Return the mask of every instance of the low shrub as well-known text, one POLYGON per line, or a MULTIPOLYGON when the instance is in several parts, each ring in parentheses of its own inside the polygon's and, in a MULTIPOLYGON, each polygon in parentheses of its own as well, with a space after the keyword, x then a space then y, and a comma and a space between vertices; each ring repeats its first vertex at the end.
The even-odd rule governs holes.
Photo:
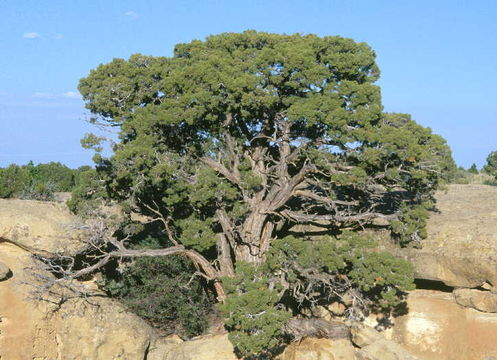
MULTIPOLYGON (((189 260, 178 256, 171 256, 167 257, 145 257, 139 258, 123 266, 122 270, 106 273, 103 286, 109 295, 122 301, 130 310, 148 321, 155 327, 163 330, 168 334, 175 333, 187 338, 198 335, 204 332, 208 325, 208 315, 212 312, 214 299, 205 289, 202 279, 194 275, 195 271, 189 260)), ((147 238, 136 247, 159 248, 159 242, 151 238, 147 238)))

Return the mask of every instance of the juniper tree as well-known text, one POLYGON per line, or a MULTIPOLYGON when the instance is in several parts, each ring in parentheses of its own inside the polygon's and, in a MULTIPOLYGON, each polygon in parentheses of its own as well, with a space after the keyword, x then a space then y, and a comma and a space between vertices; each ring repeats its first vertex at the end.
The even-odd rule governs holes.
MULTIPOLYGON (((242 354, 260 353, 278 344, 285 321, 301 307, 326 299, 348 297, 349 315, 373 306, 387 308, 397 303, 403 291, 412 287, 412 270, 408 264, 387 253, 372 251, 375 244, 355 231, 374 223, 390 227, 400 245, 422 239, 431 196, 453 164, 449 149, 443 139, 413 121, 407 114, 383 114, 375 55, 368 45, 337 36, 280 35, 248 31, 240 34, 226 33, 175 46, 173 57, 134 55, 127 60, 116 59, 93 70, 80 82, 79 89, 95 122, 118 128, 119 140, 110 159, 96 154, 96 179, 109 198, 119 202, 130 212, 137 212, 163 224, 163 249, 132 250, 124 240, 111 238, 109 247, 92 270, 115 257, 184 255, 193 262, 201 274, 215 286, 232 340, 242 354)), ((88 136, 86 145, 98 147, 98 137, 88 136)), ((86 198, 84 192, 80 191, 76 201, 86 198)), ((84 268, 77 275, 88 273, 84 268)))
POLYGON ((487 163, 484 167, 484 171, 488 174, 495 177, 497 180, 497 151, 493 151, 488 155, 487 159, 487 163))
POLYGON ((473 163, 470 168, 469 167, 467 171, 472 174, 478 174, 479 172, 476 164, 474 163, 473 163))

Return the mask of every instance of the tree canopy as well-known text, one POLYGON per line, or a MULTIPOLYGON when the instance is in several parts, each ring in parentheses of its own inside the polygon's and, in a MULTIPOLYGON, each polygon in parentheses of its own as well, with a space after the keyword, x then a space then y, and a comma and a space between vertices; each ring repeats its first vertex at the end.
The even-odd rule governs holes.
POLYGON ((470 168, 469 167, 467 171, 472 174, 478 174, 479 172, 476 164, 474 163, 473 163, 470 168))
POLYGON ((485 172, 486 172, 490 175, 495 177, 497 180, 497 151, 493 151, 488 155, 487 159, 487 163, 484 167, 485 172))
MULTIPOLYGON (((110 159, 96 154, 97 171, 90 182, 97 183, 109 199, 117 200, 130 212, 138 212, 162 224, 164 238, 161 249, 132 250, 125 240, 113 239, 103 263, 113 257, 184 255, 192 261, 202 274, 215 287, 232 341, 242 355, 267 352, 281 342, 285 320, 305 307, 331 299, 345 302, 350 317, 358 317, 372 307, 387 309, 398 304, 404 291, 412 289, 412 270, 409 264, 388 253, 375 251, 374 241, 357 231, 373 223, 389 228, 400 246, 425 237, 424 227, 433 192, 455 166, 445 140, 413 121, 408 114, 383 114, 380 89, 375 83, 380 75, 374 53, 367 44, 336 36, 280 35, 248 31, 243 33, 226 33, 175 46, 173 57, 134 55, 127 60, 116 59, 93 70, 80 83, 79 89, 95 122, 118 128, 119 140, 110 159)), ((98 149, 98 137, 89 134, 84 141, 86 146, 98 149)), ((73 202, 91 198, 91 193, 80 190, 73 202)))

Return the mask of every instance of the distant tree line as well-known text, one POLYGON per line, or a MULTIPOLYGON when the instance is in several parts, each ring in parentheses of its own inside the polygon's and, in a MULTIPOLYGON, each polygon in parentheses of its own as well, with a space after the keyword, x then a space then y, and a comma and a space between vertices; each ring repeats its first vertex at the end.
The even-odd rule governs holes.
POLYGON ((483 184, 497 186, 497 151, 493 151, 488 155, 486 163, 480 170, 474 162, 470 167, 466 169, 461 166, 457 168, 457 170, 450 175, 449 182, 458 184, 481 183, 483 184))
POLYGON ((41 163, 36 165, 31 161, 26 165, 21 165, 12 164, 4 168, 0 168, 0 198, 16 198, 40 200, 52 200, 55 192, 71 192, 80 182, 83 173, 92 169, 90 166, 83 166, 76 169, 72 169, 58 162, 41 163))

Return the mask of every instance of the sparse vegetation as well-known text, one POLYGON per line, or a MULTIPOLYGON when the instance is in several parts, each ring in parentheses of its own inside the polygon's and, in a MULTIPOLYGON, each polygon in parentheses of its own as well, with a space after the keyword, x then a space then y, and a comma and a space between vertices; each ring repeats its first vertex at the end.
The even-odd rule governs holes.
MULTIPOLYGON (((205 289, 202 278, 195 276, 195 270, 188 260, 179 256, 169 257, 141 257, 122 267, 119 273, 114 267, 111 274, 106 273, 103 286, 110 296, 120 299, 127 307, 138 315, 147 320, 154 326, 162 330, 167 334, 174 333, 187 338, 201 334, 206 328, 208 324, 208 315, 213 312, 213 298, 205 289)), ((134 248, 149 248, 156 249, 160 247, 160 242, 152 238, 148 238, 139 242, 134 248)))
POLYGON ((473 163, 469 169, 467 171, 472 174, 478 174, 479 172, 479 171, 475 163, 473 163))

